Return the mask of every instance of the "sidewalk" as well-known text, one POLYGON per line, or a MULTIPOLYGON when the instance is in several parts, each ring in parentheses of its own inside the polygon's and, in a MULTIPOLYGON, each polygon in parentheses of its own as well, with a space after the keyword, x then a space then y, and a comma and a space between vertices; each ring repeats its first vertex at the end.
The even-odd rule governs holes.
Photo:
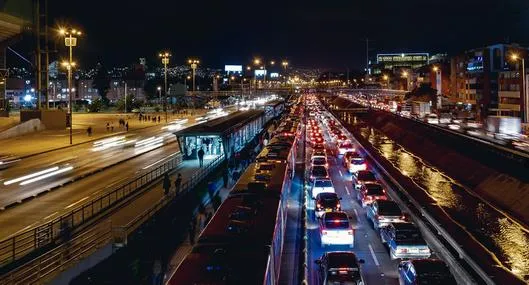
MULTIPOLYGON (((73 145, 69 145, 69 129, 59 130, 46 130, 17 137, 8 139, 0 140, 2 147, 0 154, 9 154, 20 157, 25 157, 61 148, 77 145, 107 137, 121 134, 130 133, 143 129, 156 126, 160 126, 165 124, 165 113, 160 112, 155 114, 146 114, 146 116, 151 116, 151 120, 143 121, 139 121, 138 114, 107 114, 91 113, 73 114, 74 119, 73 130, 73 145), (119 126, 119 119, 123 119, 130 124, 128 133, 125 128, 119 126), (160 123, 151 121, 153 116, 160 117, 160 123), (88 136, 87 130, 88 126, 92 127, 92 136, 88 136), (107 130, 106 123, 111 127, 107 130)), ((186 117, 184 114, 177 114, 173 115, 172 112, 168 112, 168 121, 186 117)), ((193 113, 197 115, 205 112, 206 110, 198 109, 193 113)))

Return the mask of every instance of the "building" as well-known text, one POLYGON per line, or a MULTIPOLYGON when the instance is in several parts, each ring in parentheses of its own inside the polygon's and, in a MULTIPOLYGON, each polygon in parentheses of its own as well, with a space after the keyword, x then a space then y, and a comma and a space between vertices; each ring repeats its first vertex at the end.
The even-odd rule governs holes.
POLYGON ((459 55, 453 57, 451 64, 451 85, 456 87, 457 93, 455 96, 459 102, 476 111, 477 119, 484 119, 490 114, 497 114, 504 107, 514 112, 518 109, 511 106, 517 102, 512 92, 516 90, 512 82, 517 80, 510 71, 518 70, 516 64, 511 63, 510 56, 513 54, 527 54, 527 50, 516 44, 497 44, 466 51, 459 55), (503 85, 500 89, 500 75, 501 75, 503 85), (503 91, 500 97, 499 90, 503 91))
POLYGON ((399 54, 377 54, 375 64, 370 64, 369 74, 377 75, 385 72, 389 72, 394 74, 399 73, 399 70, 408 69, 415 69, 429 64, 429 53, 401 53, 399 54))

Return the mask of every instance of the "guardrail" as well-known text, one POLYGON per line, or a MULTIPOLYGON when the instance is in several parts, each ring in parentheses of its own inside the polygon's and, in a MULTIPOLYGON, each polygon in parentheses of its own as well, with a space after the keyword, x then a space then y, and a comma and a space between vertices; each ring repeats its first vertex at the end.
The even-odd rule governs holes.
POLYGON ((308 222, 307 218, 308 204, 308 199, 309 195, 308 190, 306 183, 308 175, 308 170, 306 167, 307 158, 306 149, 306 143, 307 139, 306 134, 306 128, 304 128, 304 132, 303 137, 304 137, 303 146, 303 161, 304 165, 303 168, 304 170, 303 175, 302 194, 303 192, 302 199, 303 202, 302 207, 302 213, 301 217, 302 221, 302 250, 301 261, 300 263, 302 267, 302 280, 301 284, 306 285, 308 284, 309 274, 309 270, 308 269, 310 265, 308 255, 309 248, 308 247, 308 234, 307 230, 308 222))
MULTIPOLYGON (((389 172, 385 169, 371 153, 365 150, 365 148, 355 139, 356 143, 364 149, 364 151, 375 164, 378 169, 396 186, 399 191, 409 202, 409 204, 404 202, 397 193, 394 193, 390 196, 399 203, 399 205, 405 208, 404 210, 412 216, 414 221, 421 224, 421 228, 428 231, 429 235, 435 242, 437 249, 443 249, 438 252, 442 254, 446 262, 451 265, 458 277, 466 284, 476 284, 474 279, 469 274, 462 266, 458 260, 452 256, 449 249, 447 249, 439 239, 441 236, 453 250, 458 253, 457 258, 462 260, 467 263, 470 267, 482 280, 486 284, 495 284, 489 276, 483 270, 459 245, 437 221, 421 206, 419 202, 413 198, 397 180, 393 178, 389 172), (412 205, 416 209, 425 220, 424 221, 410 210, 408 205, 412 205), (425 222, 431 225, 438 235, 432 232, 425 224, 425 222)), ((355 138, 344 126, 341 127, 348 133, 350 137, 355 138)))
POLYGON ((176 155, 175 157, 152 170, 143 174, 129 182, 126 182, 118 186, 114 190, 102 194, 88 202, 44 224, 26 230, 4 240, 0 241, 0 266, 5 266, 26 256, 38 250, 44 250, 48 247, 52 247, 62 243, 64 236, 70 235, 77 229, 95 217, 113 207, 136 192, 144 186, 159 178, 165 173, 177 167, 182 162, 182 155, 176 155))
MULTIPOLYGON (((0 285, 7 284, 30 284, 39 283, 52 280, 54 276, 86 257, 92 254, 97 250, 106 246, 112 245, 122 246, 126 244, 127 236, 130 234, 157 212, 168 204, 188 193, 195 187, 208 175, 223 162, 225 156, 218 156, 205 167, 201 169, 188 180, 183 183, 178 193, 172 192, 170 196, 165 196, 154 205, 137 216, 123 227, 112 227, 110 220, 90 228, 71 239, 63 239, 61 245, 34 259, 26 263, 22 266, 4 275, 0 279, 0 285)), ((160 175, 157 179, 162 179, 160 175)))
POLYGON ((206 167, 202 168, 197 172, 191 176, 191 178, 182 184, 178 193, 172 191, 169 199, 165 198, 160 199, 157 203, 137 216, 123 227, 117 227, 113 228, 114 236, 114 243, 120 245, 126 245, 128 236, 132 233, 141 225, 150 218, 163 207, 172 202, 174 197, 181 197, 188 193, 195 187, 224 161, 224 155, 220 155, 210 162, 206 167))

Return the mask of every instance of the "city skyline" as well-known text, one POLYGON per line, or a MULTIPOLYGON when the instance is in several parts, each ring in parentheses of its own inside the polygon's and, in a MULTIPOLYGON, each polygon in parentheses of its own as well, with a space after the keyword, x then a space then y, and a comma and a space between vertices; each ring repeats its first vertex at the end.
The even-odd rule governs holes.
MULTIPOLYGON (((527 45, 529 38, 522 30, 529 22, 524 15, 529 14, 529 4, 518 0, 467 2, 446 1, 435 3, 423 3, 417 0, 395 3, 388 1, 376 4, 362 3, 317 3, 313 1, 280 3, 272 1, 261 7, 252 7, 243 2, 217 3, 210 1, 200 3, 157 1, 149 6, 135 0, 126 4, 96 0, 83 5, 68 5, 67 1, 50 1, 50 26, 70 25, 79 27, 85 32, 79 43, 78 52, 81 63, 89 66, 99 61, 109 65, 124 65, 136 62, 139 57, 145 57, 151 65, 158 62, 156 55, 161 50, 171 50, 173 57, 172 64, 184 64, 188 57, 193 56, 201 58, 204 64, 213 68, 221 68, 225 63, 247 64, 256 56, 280 60, 286 58, 296 66, 341 69, 363 69, 366 61, 366 38, 370 39, 370 58, 381 52, 404 52, 455 53, 478 46, 484 46, 495 43, 512 42, 527 45), (483 19, 495 19, 490 22, 483 19)), ((14 47, 23 51, 28 50, 25 42, 14 47)), ((59 47, 59 55, 65 52, 59 47)))

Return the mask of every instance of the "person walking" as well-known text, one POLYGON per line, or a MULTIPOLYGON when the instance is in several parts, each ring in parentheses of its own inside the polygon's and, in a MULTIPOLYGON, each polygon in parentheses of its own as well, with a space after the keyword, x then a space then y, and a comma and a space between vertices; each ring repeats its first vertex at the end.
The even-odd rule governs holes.
POLYGON ((179 193, 181 189, 182 177, 181 173, 178 173, 177 178, 175 181, 176 194, 177 193, 179 193))
POLYGON ((92 128, 90 125, 87 129, 87 134, 90 138, 92 135, 92 128))
POLYGON ((164 190, 164 194, 167 196, 169 193, 171 185, 168 173, 167 172, 164 176, 163 185, 164 190))
POLYGON ((126 131, 128 132, 129 128, 128 120, 125 124, 126 131))
POLYGON ((158 119, 158 123, 160 123, 161 119, 161 117, 159 116, 156 118, 158 119))
POLYGON ((107 132, 111 131, 110 130, 110 123, 108 122, 107 121, 106 126, 107 132))
POLYGON ((199 161, 199 166, 201 167, 203 166, 203 162, 204 154, 205 154, 202 146, 201 146, 197 153, 199 161))

